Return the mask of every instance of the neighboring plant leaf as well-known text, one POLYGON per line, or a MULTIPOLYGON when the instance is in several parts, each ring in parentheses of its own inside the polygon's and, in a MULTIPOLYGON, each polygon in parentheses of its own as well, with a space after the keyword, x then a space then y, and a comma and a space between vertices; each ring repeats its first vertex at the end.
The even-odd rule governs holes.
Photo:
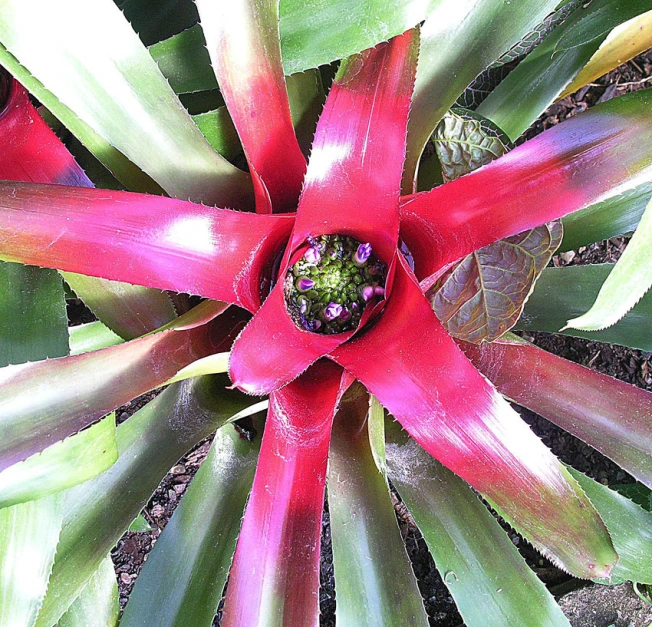
POLYGON ((566 216, 562 220, 564 231, 563 240, 557 252, 576 250, 580 247, 602 240, 632 232, 635 230, 652 195, 652 181, 642 184, 621 194, 566 216))
POLYGON ((56 495, 47 498, 24 503, 7 508, 0 509, 0 625, 21 627, 33 625, 46 592, 62 523, 63 511, 56 495))
POLYGON ((652 512, 652 490, 649 488, 639 483, 632 484, 625 484, 611 485, 610 488, 637 504, 649 512, 652 512))
POLYGON ((119 621, 120 611, 119 594, 116 576, 111 556, 107 555, 101 562, 98 568, 73 604, 57 623, 57 627, 117 627, 119 621))
POLYGON ((199 18, 195 4, 193 0, 125 0, 118 3, 126 17, 145 45, 149 45, 160 41, 196 24, 199 18))
POLYGON ((211 322, 223 309, 222 303, 205 301, 166 328, 128 343, 81 355, 14 366, 8 366, 0 371, 0 427, 4 436, 0 445, 0 470, 11 465, 82 429, 128 401, 147 391, 163 385, 183 368, 199 358, 215 353, 231 334, 235 321, 227 316, 211 322))
POLYGON ((152 530, 153 528, 143 515, 141 512, 134 520, 129 527, 127 531, 134 532, 147 532, 152 530))
POLYGON ((194 121, 214 149, 227 159, 232 160, 242 153, 242 147, 237 132, 226 107, 224 106, 214 110, 192 116, 194 121))
POLYGON ((561 93, 597 50, 609 31, 623 22, 652 8, 652 0, 594 0, 586 7, 581 7, 574 11, 564 23, 556 29, 519 64, 482 103, 477 111, 497 124, 512 140, 516 140, 561 93))
POLYGON ((596 300, 591 309, 581 316, 569 320, 566 327, 589 331, 604 329, 615 324, 630 311, 652 286, 652 201, 649 202, 640 222, 625 251, 602 286, 596 300))
POLYGON ((67 283, 84 302, 88 308, 114 332, 126 340, 134 339, 161 327, 175 319, 177 315, 171 300, 165 292, 113 281, 66 272, 60 273, 67 283))
POLYGON ((67 355, 69 351, 65 300, 62 282, 56 271, 52 270, 24 266, 20 264, 0 262, 0 367, 52 357, 61 357, 67 355))
POLYGON ((77 355, 124 343, 123 339, 114 333, 100 321, 69 327, 70 355, 77 355))
POLYGON ((568 627, 569 623, 543 584, 532 571, 497 521, 467 484, 432 458, 399 428, 399 424, 387 422, 387 459, 390 478, 413 516, 434 558, 436 566, 452 595, 465 622, 470 627, 483 627, 487 625, 526 625, 535 616, 537 625, 568 627))
POLYGON ((569 467, 571 474, 575 477, 599 512, 606 524, 620 558, 611 574, 611 580, 597 580, 604 584, 616 583, 626 580, 652 585, 652 513, 646 511, 625 497, 569 467))
POLYGON ((228 425, 218 430, 209 453, 152 550, 131 594, 121 623, 123 627, 140 627, 147 624, 182 625, 197 627, 210 627, 219 604, 234 552, 246 501, 253 481, 262 433, 263 421, 258 419, 255 424, 256 433, 252 441, 245 438, 232 426, 228 425))
MULTIPOLYGON (((595 300, 600 288, 613 268, 613 264, 597 264, 559 268, 546 268, 538 280, 534 290, 525 306, 523 314, 516 325, 518 329, 558 333, 568 320, 586 311, 595 300)), ((618 344, 652 352, 652 335, 649 328, 652 323, 652 294, 647 293, 637 305, 614 326, 600 331, 584 331, 572 329, 564 329, 563 334, 604 342, 618 344)))
POLYGON ((115 433, 115 415, 112 414, 95 425, 62 441, 56 443, 36 454, 0 472, 0 508, 11 506, 28 501, 40 499, 82 483, 108 469, 119 458, 115 433))
POLYGON ((303 72, 293 74, 286 77, 286 82, 292 119, 299 144, 304 154, 307 158, 310 154, 318 120, 322 111, 326 98, 320 72, 316 69, 309 69, 303 72))
POLYGON ((600 47, 595 53, 590 60, 559 96, 561 100, 576 91, 583 86, 604 75, 613 69, 644 52, 652 46, 652 11, 647 12, 622 24, 611 31, 600 47))
POLYGON ((428 620, 414 574, 398 527, 387 481, 378 469, 371 449, 367 418, 370 397, 359 383, 347 393, 335 418, 329 456, 328 479, 328 497, 335 583, 337 624, 346 627, 393 627, 398 625, 427 626, 428 620))
POLYGON ((191 378, 196 377, 213 374, 220 374, 228 371, 229 358, 230 352, 222 352, 220 353, 215 353, 199 359, 186 366, 180 370, 171 378, 166 383, 166 385, 191 378))
POLYGON ((479 371, 487 377, 504 396, 542 416, 604 454, 640 481, 652 486, 652 393, 569 361, 543 350, 509 333, 503 340, 478 346, 462 343, 461 348, 479 371))
POLYGON ((81 119, 154 179, 170 195, 224 206, 244 208, 251 206, 251 191, 249 177, 215 153, 186 112, 129 24, 111 0, 97 0, 91 4, 83 0, 74 0, 58 5, 31 0, 5 0, 0 18, 0 41, 38 80, 81 119), (38 48, 32 45, 32 41, 40 41, 38 48), (84 23, 83 30, 76 26, 84 23), (32 19, 37 13, 39 20, 32 19))
POLYGON ((135 519, 167 472, 186 452, 221 425, 229 417, 252 401, 238 392, 226 390, 227 378, 206 377, 172 386, 117 428, 119 459, 110 469, 92 480, 59 495, 66 513, 49 586, 36 625, 40 627, 51 627, 70 607, 107 554, 135 519))
MULTIPOLYGON (((435 312, 444 325, 454 337, 476 343, 495 340, 515 324, 538 276, 550 259, 561 240, 562 228, 559 222, 553 222, 491 244, 472 253, 447 272, 434 287, 430 296, 435 312)), ((458 109, 446 113, 433 135, 433 142, 447 182, 469 173, 505 154, 512 145, 495 125, 470 112, 458 109)))
POLYGON ((475 343, 496 340, 516 324, 523 310, 524 305, 539 275, 554 253, 561 240, 562 230, 560 223, 556 221, 495 243, 470 254, 442 279, 430 296, 434 311, 447 329, 454 337, 475 343))
POLYGON ((374 460, 379 471, 386 479, 387 471, 386 465, 385 436, 385 412, 383 407, 375 397, 371 395, 367 427, 369 434, 369 441, 374 460))
POLYGON ((461 3, 457 0, 441 0, 430 14, 421 29, 421 43, 418 69, 408 131, 407 154, 403 180, 403 193, 413 193, 415 185, 419 159, 428 140, 441 118, 478 74, 542 20, 555 8, 558 0, 524 0, 508 3, 501 0, 485 0, 461 3))

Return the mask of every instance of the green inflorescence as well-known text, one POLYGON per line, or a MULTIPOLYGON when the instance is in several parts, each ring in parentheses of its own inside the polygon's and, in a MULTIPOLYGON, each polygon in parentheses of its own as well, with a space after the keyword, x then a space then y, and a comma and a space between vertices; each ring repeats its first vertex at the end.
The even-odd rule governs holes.
POLYGON ((309 246, 301 258, 288 271, 285 281, 285 298, 289 313, 299 328, 309 331, 324 334, 334 334, 356 329, 368 304, 383 299, 386 274, 386 266, 378 261, 371 253, 371 244, 363 244, 351 237, 339 235, 323 235, 308 240, 309 246))

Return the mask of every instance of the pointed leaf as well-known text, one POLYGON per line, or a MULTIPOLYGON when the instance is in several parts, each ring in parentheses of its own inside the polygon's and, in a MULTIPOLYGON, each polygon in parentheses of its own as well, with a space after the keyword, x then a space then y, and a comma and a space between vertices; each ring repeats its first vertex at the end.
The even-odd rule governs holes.
POLYGON ((199 358, 219 351, 222 345, 227 346, 236 321, 227 314, 210 323, 220 312, 220 303, 206 301, 171 325, 157 333, 120 345, 80 355, 8 367, 0 370, 0 425, 4 434, 0 453, 0 469, 4 468, 33 454, 92 423, 104 415, 137 396, 164 384, 184 367, 199 358), (201 312, 203 319, 195 320, 201 312))
POLYGON ((153 528, 143 515, 141 512, 134 520, 129 527, 127 531, 138 532, 147 532, 152 530, 153 528))
MULTIPOLYGON (((208 455, 152 550, 131 594, 121 623, 123 627, 140 627, 145 624, 192 625, 196 627, 210 627, 217 609, 228 574, 247 497, 253 481, 262 431, 251 443, 232 427, 228 425, 218 430, 208 455)), ((261 429, 263 424, 260 420, 256 426, 261 429)))
POLYGON ((652 89, 627 95, 600 105, 545 132, 477 171, 438 188, 403 199, 401 224, 403 237, 417 262, 417 274, 420 278, 431 275, 442 267, 494 241, 508 237, 635 188, 652 176, 652 117, 649 113, 652 102, 652 89))
POLYGON ((219 107, 218 109, 199 114, 192 116, 195 123, 214 149, 227 159, 232 160, 242 152, 242 147, 235 127, 228 111, 226 107, 219 107))
POLYGON ((557 460, 490 384, 469 362, 437 320, 400 254, 392 294, 383 313, 367 333, 361 334, 341 346, 330 356, 364 384, 399 421, 413 438, 431 454, 482 493, 540 550, 577 576, 590 577, 608 574, 617 559, 605 528, 589 502, 557 460))
POLYGON ((620 65, 637 56, 652 47, 652 11, 648 11, 623 23, 612 30, 588 62, 559 96, 562 99, 573 93, 583 86, 606 74, 620 65))
POLYGON ((38 627, 51 627, 67 610, 83 589, 102 561, 144 506, 166 473, 187 451, 221 425, 231 415, 247 405, 248 400, 239 393, 226 390, 227 380, 223 378, 208 377, 172 386, 118 427, 119 459, 108 471, 88 482, 60 495, 66 513, 48 591, 36 623, 38 627))
POLYGON ((114 346, 124 341, 99 321, 80 325, 69 328, 70 354, 76 355, 114 346))
POLYGON ((568 622, 550 594, 522 558, 505 532, 472 490, 460 479, 432 458, 396 425, 388 425, 387 459, 391 479, 414 518, 433 556, 439 572, 450 591, 466 624, 470 627, 482 627, 486 625, 528 625, 536 616, 536 625, 541 627, 568 626, 568 622))
POLYGON ((482 248, 468 256, 440 279, 429 294, 433 309, 444 326, 454 337, 475 343, 490 342, 501 336, 516 323, 540 273, 547 264, 561 241, 562 229, 560 223, 556 221, 494 243, 482 248))
POLYGON ((57 624, 57 627, 117 627, 120 613, 119 595, 115 571, 110 554, 102 560, 97 570, 79 596, 57 624))
POLYGON ((17 364, 48 357, 61 357, 68 354, 67 320, 63 287, 61 279, 54 270, 22 266, 16 263, 0 263, 0 365, 17 364))
POLYGON ((625 497, 572 469, 569 469, 599 511, 609 530, 620 559, 612 574, 612 579, 616 582, 623 580, 652 584, 652 513, 646 511, 625 497))
POLYGON ((123 339, 134 339, 152 331, 174 320, 177 316, 173 305, 168 295, 163 292, 123 283, 66 272, 62 272, 62 276, 75 293, 83 300, 85 305, 101 320, 123 339))
POLYGON ((247 175, 227 162, 214 152, 187 114, 148 53, 112 0, 98 0, 91 4, 82 0, 73 0, 63 5, 44 4, 36 0, 5 0, 0 21, 0 42, 49 90, 81 119, 143 170, 173 196, 229 206, 247 207, 250 201, 247 175), (40 47, 32 46, 32 41, 40 41, 40 47))
POLYGON ((599 241, 631 232, 635 230, 652 195, 652 181, 640 185, 619 195, 566 216, 562 220, 564 234, 562 242, 558 250, 562 252, 572 250, 599 241))
POLYGON ((4 625, 29 626, 33 625, 45 594, 61 528, 63 511, 55 495, 44 499, 24 503, 7 508, 0 509, 0 624, 4 625))
POLYGON ((562 25, 556 29, 529 55, 519 65, 484 101, 476 111, 497 124, 513 140, 517 139, 561 93, 597 50, 610 30, 622 23, 652 8, 652 0, 594 0, 591 4, 577 8, 562 25))
POLYGON ((479 346, 462 345, 463 350, 473 363, 497 388, 505 396, 539 414, 592 446, 614 461, 639 480, 652 487, 652 393, 643 390, 563 359, 516 338, 515 341, 496 342, 479 346))
POLYGON ((256 475, 244 517, 227 589, 222 626, 227 627, 246 625, 276 624, 318 626, 319 546, 329 443, 332 420, 338 403, 348 384, 341 370, 329 362, 319 362, 293 383, 272 394, 256 475))
POLYGON ((254 182, 257 211, 262 213, 290 211, 296 207, 306 168, 306 161, 299 147, 293 127, 281 60, 279 32, 279 0, 238 0, 227 5, 205 0, 196 1, 213 66, 221 92, 242 142, 254 182))
MULTIPOLYGON (((559 268, 547 268, 542 274, 533 291, 515 328, 556 333, 565 325, 566 321, 585 312, 595 300, 602 285, 613 268, 613 263, 559 268)), ((649 292, 617 325, 600 331, 584 331, 572 329, 565 329, 562 334, 632 347, 647 351, 652 351, 652 337, 649 331, 652 318, 652 296, 649 292)))
POLYGON ((359 384, 346 395, 335 419, 329 457, 328 478, 328 495, 337 604, 336 615, 338 625, 361 627, 370 626, 376 627, 402 625, 427 627, 428 621, 416 580, 397 523, 387 482, 376 466, 370 445, 366 418, 369 407, 369 396, 359 384))
POLYGON ((193 0, 161 0, 154 2, 147 0, 117 0, 117 4, 141 39, 146 45, 157 42, 197 23, 199 17, 193 0))
POLYGON ((0 183, 0 258, 147 286, 200 295, 237 304, 254 311, 259 305, 262 276, 292 229, 293 216, 262 216, 213 208, 173 199, 120 192, 15 183, 0 183))
POLYGON ((82 483, 106 470, 117 460, 118 454, 115 432, 115 415, 110 416, 87 429, 47 448, 41 453, 32 456, 0 472, 0 508, 11 506, 28 501, 42 498, 82 483))
POLYGON ((501 0, 485 0, 475 1, 443 0, 435 7, 422 27, 422 42, 420 52, 419 68, 411 112, 407 147, 408 151, 403 179, 403 188, 406 193, 411 193, 416 182, 416 174, 421 153, 431 134, 443 116, 474 78, 503 53, 516 43, 556 7, 556 0, 526 0, 508 3, 501 0))
POLYGON ((584 330, 599 330, 613 325, 631 310, 652 286, 652 251, 649 246, 652 239, 652 200, 648 205, 635 232, 622 256, 618 261, 601 288, 597 298, 591 309, 581 316, 567 321, 567 327, 584 330))

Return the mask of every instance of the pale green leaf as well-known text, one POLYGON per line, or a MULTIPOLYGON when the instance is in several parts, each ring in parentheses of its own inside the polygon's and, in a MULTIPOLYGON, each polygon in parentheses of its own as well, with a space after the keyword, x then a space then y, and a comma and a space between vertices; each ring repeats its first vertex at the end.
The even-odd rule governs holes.
POLYGON ((153 529, 141 512, 134 520, 129 527, 128 531, 135 532, 147 532, 153 529))
POLYGON ((603 329, 612 326, 627 314, 652 286, 652 201, 649 202, 640 222, 625 251, 602 286, 595 302, 589 311, 579 317, 569 320, 566 327, 591 331, 603 329))
POLYGON ((111 415, 89 428, 52 445, 38 453, 0 472, 0 508, 11 506, 27 501, 39 499, 82 483, 108 469, 118 458, 116 437, 115 414, 111 415))
POLYGON ((228 370, 229 358, 230 353, 225 352, 211 355, 198 360, 183 368, 172 378, 165 383, 165 385, 204 375, 225 373, 228 370))
POLYGON ((69 327, 70 351, 71 355, 76 355, 114 346, 125 341, 114 333, 100 321, 69 327))

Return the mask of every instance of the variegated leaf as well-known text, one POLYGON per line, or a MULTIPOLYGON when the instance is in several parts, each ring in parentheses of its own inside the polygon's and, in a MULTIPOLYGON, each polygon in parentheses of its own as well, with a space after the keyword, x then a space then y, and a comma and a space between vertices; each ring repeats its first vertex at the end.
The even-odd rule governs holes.
MULTIPOLYGON (((454 266, 434 285, 429 294, 435 313, 453 336, 474 343, 495 340, 511 328, 518 319, 537 278, 561 242, 563 230, 559 221, 543 225, 489 245, 470 254, 454 266)), ((444 181, 450 181, 479 168, 506 153, 511 147, 511 143, 496 125, 476 114, 462 109, 454 109, 446 114, 433 135, 433 143, 442 166, 444 181)))

